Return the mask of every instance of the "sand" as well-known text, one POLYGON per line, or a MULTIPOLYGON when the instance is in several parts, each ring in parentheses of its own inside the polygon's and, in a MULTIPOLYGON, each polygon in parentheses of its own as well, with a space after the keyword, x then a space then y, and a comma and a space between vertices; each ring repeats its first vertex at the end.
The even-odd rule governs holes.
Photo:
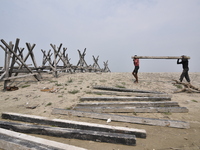
MULTIPOLYGON (((155 91, 164 92, 172 95, 172 101, 178 102, 180 106, 189 108, 189 113, 127 113, 122 115, 144 117, 166 119, 185 121, 190 123, 190 129, 182 129, 165 127, 144 125, 110 121, 109 125, 113 125, 141 129, 145 129, 147 133, 147 138, 143 139, 137 138, 137 146, 129 146, 118 144, 114 144, 97 142, 71 139, 58 138, 45 136, 33 135, 77 146, 93 150, 161 150, 196 150, 200 149, 200 117, 199 113, 200 107, 200 93, 175 93, 173 92, 180 89, 173 85, 172 79, 179 79, 180 73, 139 73, 139 83, 135 85, 132 73, 76 73, 74 74, 60 73, 58 78, 54 78, 52 74, 42 74, 43 79, 40 81, 36 81, 33 77, 17 79, 11 84, 20 88, 15 91, 0 91, 0 113, 5 112, 11 112, 34 115, 43 116, 51 118, 57 118, 81 121, 93 123, 106 124, 106 120, 102 120, 79 117, 60 115, 52 115, 51 113, 53 108, 58 108, 69 109, 74 107, 78 103, 80 103, 79 98, 85 96, 100 96, 91 93, 93 86, 97 85, 113 87, 124 87, 130 89, 148 90, 155 91), (52 93, 40 91, 43 89, 48 89, 54 89, 52 93), (33 107, 35 109, 29 109, 33 107)), ((191 83, 193 85, 200 88, 200 73, 190 73, 191 83)), ((3 82, 0 82, 0 88, 3 89, 3 82)))

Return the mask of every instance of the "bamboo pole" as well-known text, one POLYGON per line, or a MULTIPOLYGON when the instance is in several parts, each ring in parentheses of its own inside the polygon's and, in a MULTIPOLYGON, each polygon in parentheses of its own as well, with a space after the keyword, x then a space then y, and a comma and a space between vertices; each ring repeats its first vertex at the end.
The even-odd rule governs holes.
MULTIPOLYGON (((180 59, 183 57, 179 56, 133 56, 130 58, 135 59, 133 58, 144 59, 180 59)), ((191 58, 188 56, 184 56, 184 58, 189 59, 191 58)))

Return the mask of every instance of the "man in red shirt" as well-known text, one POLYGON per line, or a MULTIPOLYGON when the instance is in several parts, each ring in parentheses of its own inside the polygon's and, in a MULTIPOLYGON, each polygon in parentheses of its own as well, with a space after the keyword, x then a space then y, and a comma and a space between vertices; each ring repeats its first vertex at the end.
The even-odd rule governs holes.
MULTIPOLYGON (((138 77, 137 73, 138 75, 139 65, 139 59, 134 57, 133 62, 135 67, 132 73, 136 80, 133 82, 138 83, 138 77)), ((135 56, 137 56, 136 54, 135 56)))

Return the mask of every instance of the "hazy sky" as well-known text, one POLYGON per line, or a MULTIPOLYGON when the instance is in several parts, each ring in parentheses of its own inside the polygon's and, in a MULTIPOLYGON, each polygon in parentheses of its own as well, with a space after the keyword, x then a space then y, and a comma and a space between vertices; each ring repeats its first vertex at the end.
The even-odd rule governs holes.
MULTIPOLYGON (((25 43, 37 44, 34 50, 38 67, 42 64, 42 54, 41 49, 48 51, 51 48, 50 43, 54 44, 58 47, 61 42, 67 49, 71 64, 77 65, 79 58, 78 49, 82 52, 87 48, 85 59, 88 64, 93 64, 93 54, 96 58, 99 54, 99 65, 103 68, 103 62, 108 60, 109 69, 113 72, 132 72, 133 66, 131 56, 137 55, 146 56, 176 56, 187 55, 191 57, 189 62, 190 72, 200 72, 200 0, 0 0, 0 39, 4 39, 7 42, 11 41, 14 43, 17 37, 20 39, 20 46, 27 49, 25 43)), ((176 64, 176 60, 140 60, 140 72, 182 72, 182 66, 176 64)), ((4 52, 0 47, 0 66, 3 66, 4 60, 4 52)))

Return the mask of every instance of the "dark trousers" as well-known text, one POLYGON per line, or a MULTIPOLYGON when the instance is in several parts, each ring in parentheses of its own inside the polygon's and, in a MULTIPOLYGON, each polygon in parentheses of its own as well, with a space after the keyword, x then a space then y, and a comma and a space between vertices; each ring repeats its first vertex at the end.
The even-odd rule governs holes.
POLYGON ((180 77, 180 81, 181 83, 184 77, 186 77, 184 78, 188 81, 186 82, 190 82, 189 74, 188 73, 189 69, 183 69, 183 71, 180 77))

